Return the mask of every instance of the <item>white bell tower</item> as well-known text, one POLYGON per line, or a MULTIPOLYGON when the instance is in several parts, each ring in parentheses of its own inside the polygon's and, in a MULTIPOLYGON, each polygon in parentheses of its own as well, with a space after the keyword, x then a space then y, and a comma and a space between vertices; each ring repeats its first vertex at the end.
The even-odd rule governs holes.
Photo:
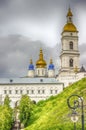
POLYGON ((67 15, 67 22, 64 27, 62 33, 61 44, 62 42, 62 48, 60 56, 61 63, 61 67, 60 72, 74 72, 74 67, 75 69, 76 65, 79 71, 79 55, 80 55, 78 47, 78 33, 77 29, 73 23, 72 16, 73 18, 73 15, 70 8, 69 9, 67 15))

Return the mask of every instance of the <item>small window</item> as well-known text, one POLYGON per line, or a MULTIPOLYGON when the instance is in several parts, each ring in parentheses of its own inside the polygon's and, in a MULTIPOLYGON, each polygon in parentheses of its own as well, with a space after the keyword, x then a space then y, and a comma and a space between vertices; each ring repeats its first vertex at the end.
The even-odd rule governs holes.
POLYGON ((55 90, 55 94, 59 93, 58 92, 58 90, 55 90))
POLYGON ((71 41, 69 45, 69 47, 72 51, 73 49, 73 42, 71 41))
POLYGON ((31 90, 31 93, 34 94, 34 90, 31 90))
POLYGON ((50 94, 53 94, 53 90, 50 90, 50 94))
POLYGON ((24 93, 22 92, 24 91, 20 90, 20 94, 24 93))
POLYGON ((71 37, 73 34, 74 33, 70 33, 71 37))
POLYGON ((4 94, 7 94, 7 90, 4 90, 4 94))
POLYGON ((40 72, 38 69, 38 74, 39 76, 40 72))
POLYGON ((18 90, 15 90, 15 94, 18 94, 18 90))
POLYGON ((44 70, 42 70, 42 75, 44 75, 44 70))
POLYGON ((43 79, 40 79, 40 82, 43 82, 43 79))
POLYGON ((12 94, 12 92, 13 91, 9 90, 9 94, 12 94))
POLYGON ((73 59, 70 59, 69 63, 70 67, 73 67, 73 59))
POLYGON ((29 94, 29 90, 27 90, 27 94, 29 94))
POLYGON ((42 94, 46 93, 45 92, 45 90, 42 90, 42 94))
POLYGON ((10 79, 10 83, 14 82, 13 81, 13 79, 10 79))
POLYGON ((73 21, 72 20, 70 16, 69 18, 69 22, 73 21))
POLYGON ((40 94, 40 90, 38 90, 38 94, 40 94))

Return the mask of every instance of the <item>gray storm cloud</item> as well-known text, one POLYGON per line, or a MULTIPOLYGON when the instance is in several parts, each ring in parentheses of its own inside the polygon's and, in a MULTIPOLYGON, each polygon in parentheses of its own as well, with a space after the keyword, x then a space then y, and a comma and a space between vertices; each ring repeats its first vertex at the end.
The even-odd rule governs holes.
POLYGON ((1 44, 0 45, 0 77, 19 77, 27 75, 28 68, 29 62, 29 61, 32 57, 34 65, 35 66, 37 59, 38 61, 39 55, 39 51, 41 47, 43 49, 44 57, 47 62, 47 65, 49 65, 49 62, 50 58, 53 58, 54 64, 57 64, 56 67, 58 67, 58 66, 57 62, 59 62, 58 58, 59 48, 57 45, 55 48, 48 47, 39 41, 31 41, 29 38, 21 36, 22 35, 9 35, 8 37, 4 37, 0 38, 0 43, 3 43, 1 44), (56 59, 53 57, 57 57, 56 59))
POLYGON ((9 76, 16 77, 24 76, 27 74, 27 70, 29 62, 29 59, 32 58, 35 65, 35 63, 38 58, 40 46, 41 48, 42 46, 44 53, 45 58, 48 64, 51 57, 55 60, 54 61, 57 70, 60 65, 59 54, 60 56, 61 42, 61 35, 62 29, 64 25, 66 22, 66 16, 69 6, 69 4, 73 12, 74 16, 73 20, 79 31, 79 41, 80 55, 81 53, 80 60, 80 64, 86 65, 85 54, 86 56, 86 42, 85 33, 86 23, 85 25, 86 19, 86 1, 84 0, 77 0, 79 1, 71 0, 42 0, 0 0, 0 77, 11 77, 9 76))
MULTIPOLYGON (((60 66, 60 61, 59 57, 61 49, 61 44, 62 43, 58 44, 52 48, 53 47, 47 47, 46 45, 39 41, 33 41, 30 39, 26 37, 19 35, 10 35, 6 37, 1 37, 0 40, 0 77, 19 77, 26 76, 27 74, 30 57, 31 58, 33 59, 34 66, 39 57, 39 52, 40 48, 43 48, 44 58, 47 62, 47 66, 48 68, 50 58, 52 58, 55 65, 56 71, 57 71, 56 74, 58 73, 58 70, 60 66)), ((85 43, 83 48, 83 44, 81 45, 80 46, 80 51, 81 55, 80 59, 80 64, 86 65, 85 54, 86 54, 85 47, 86 49, 86 45, 85 43)))

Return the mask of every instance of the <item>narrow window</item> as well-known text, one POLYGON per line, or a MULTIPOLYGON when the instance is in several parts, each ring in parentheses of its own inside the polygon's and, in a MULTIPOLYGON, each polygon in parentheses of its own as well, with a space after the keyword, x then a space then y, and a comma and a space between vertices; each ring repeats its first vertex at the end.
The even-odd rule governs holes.
POLYGON ((38 75, 40 75, 40 71, 38 69, 38 75))
POLYGON ((43 79, 40 79, 40 82, 43 82, 43 79))
POLYGON ((42 90, 42 94, 46 93, 45 92, 45 90, 42 90))
POLYGON ((70 16, 69 18, 69 22, 72 22, 72 18, 70 16))
POLYGON ((55 94, 57 94, 57 92, 59 91, 55 90, 55 94))
POLYGON ((9 94, 12 94, 12 92, 13 91, 9 90, 9 94))
POLYGON ((29 90, 27 90, 27 94, 29 94, 29 90))
POLYGON ((72 51, 73 49, 73 42, 71 41, 69 45, 69 47, 72 51))
POLYGON ((73 34, 74 33, 70 33, 71 37, 73 34))
POLYGON ((20 94, 24 93, 22 92, 24 91, 20 90, 20 94))
POLYGON ((38 90, 38 94, 40 94, 40 90, 38 90))
POLYGON ((34 94, 34 90, 32 90, 31 93, 34 94))
POLYGON ((7 94, 7 90, 4 90, 4 94, 7 94))
POLYGON ((42 70, 42 75, 44 75, 44 70, 42 70))
POLYGON ((73 67, 73 59, 70 59, 69 63, 70 67, 73 67))
POLYGON ((15 94, 18 94, 18 90, 15 90, 15 94))
POLYGON ((53 90, 50 90, 50 94, 53 94, 53 90))

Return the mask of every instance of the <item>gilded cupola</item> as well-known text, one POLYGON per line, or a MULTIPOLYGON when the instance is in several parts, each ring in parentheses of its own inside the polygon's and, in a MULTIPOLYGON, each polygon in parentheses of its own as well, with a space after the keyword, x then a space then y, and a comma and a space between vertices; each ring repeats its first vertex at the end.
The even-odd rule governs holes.
POLYGON ((71 9, 69 8, 67 15, 67 22, 63 28, 63 32, 78 32, 76 26, 73 24, 72 19, 73 15, 71 9))
POLYGON ((47 64, 46 63, 46 62, 43 57, 43 52, 41 48, 40 50, 39 59, 36 63, 36 67, 39 68, 45 68, 47 64))

